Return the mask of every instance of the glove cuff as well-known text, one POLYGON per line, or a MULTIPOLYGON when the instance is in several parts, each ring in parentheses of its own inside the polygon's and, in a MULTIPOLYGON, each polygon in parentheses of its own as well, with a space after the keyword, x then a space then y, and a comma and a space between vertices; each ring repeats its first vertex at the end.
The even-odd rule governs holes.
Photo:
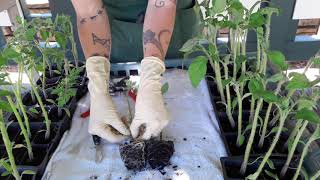
POLYGON ((165 66, 164 62, 160 59, 156 57, 152 56, 150 57, 145 57, 141 62, 141 76, 144 76, 145 74, 149 74, 149 72, 155 75, 159 75, 165 72, 165 66))
POLYGON ((94 73, 98 73, 102 75, 105 75, 109 77, 110 69, 110 63, 108 59, 102 56, 92 56, 86 60, 86 70, 89 78, 90 78, 90 74, 94 73))
POLYGON ((100 56, 95 56, 88 58, 86 61, 86 66, 87 76, 89 79, 88 89, 91 94, 91 97, 96 97, 97 94, 101 95, 102 94, 108 94, 109 90, 109 85, 110 67, 110 63, 108 59, 104 57, 100 56))

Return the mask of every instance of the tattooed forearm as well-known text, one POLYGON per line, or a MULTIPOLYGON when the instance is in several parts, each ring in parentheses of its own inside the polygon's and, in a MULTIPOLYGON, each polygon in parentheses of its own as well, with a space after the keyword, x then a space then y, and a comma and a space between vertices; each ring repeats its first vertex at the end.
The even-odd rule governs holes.
POLYGON ((166 28, 165 30, 161 30, 158 35, 158 37, 156 37, 156 33, 149 29, 150 30, 145 31, 143 34, 143 43, 146 47, 147 44, 151 44, 155 46, 160 52, 162 54, 159 56, 163 59, 164 59, 164 55, 165 55, 163 47, 161 43, 161 38, 164 32, 165 33, 170 33, 168 34, 172 33, 168 30, 166 28))
MULTIPOLYGON (((165 6, 165 1, 167 0, 156 0, 155 3, 155 7, 160 8, 164 6, 165 6)), ((176 5, 177 1, 178 0, 168 0, 170 1, 174 4, 176 5)))
POLYGON ((106 38, 108 39, 99 38, 96 34, 92 33, 92 37, 93 43, 94 45, 99 44, 103 46, 109 50, 110 50, 111 43, 111 39, 106 38))
POLYGON ((93 20, 93 21, 97 19, 97 17, 103 14, 104 6, 101 7, 101 8, 97 10, 96 14, 92 16, 83 18, 80 19, 80 24, 84 24, 88 21, 86 20, 93 20))

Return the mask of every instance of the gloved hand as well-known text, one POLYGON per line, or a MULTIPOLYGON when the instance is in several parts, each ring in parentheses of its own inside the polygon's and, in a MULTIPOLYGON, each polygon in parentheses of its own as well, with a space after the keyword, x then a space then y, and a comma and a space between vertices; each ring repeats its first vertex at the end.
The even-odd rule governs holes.
POLYGON ((97 135, 113 143, 123 141, 130 133, 129 129, 126 126, 121 120, 117 112, 114 104, 109 94, 109 84, 110 64, 108 59, 104 57, 99 56, 95 56, 87 59, 86 64, 87 75, 89 79, 88 87, 90 94, 90 101, 91 103, 90 108, 89 133, 95 135, 97 135))
POLYGON ((147 57, 142 60, 141 65, 141 77, 137 97, 135 108, 135 116, 130 127, 131 133, 133 138, 137 138, 138 134, 142 139, 148 139, 158 136, 164 127, 168 124, 169 120, 167 111, 164 104, 163 97, 161 91, 162 86, 160 82, 161 78, 161 74, 165 71, 165 66, 163 62, 159 58, 153 57, 147 57), (140 134, 140 128, 145 126, 145 130, 144 134, 140 134))

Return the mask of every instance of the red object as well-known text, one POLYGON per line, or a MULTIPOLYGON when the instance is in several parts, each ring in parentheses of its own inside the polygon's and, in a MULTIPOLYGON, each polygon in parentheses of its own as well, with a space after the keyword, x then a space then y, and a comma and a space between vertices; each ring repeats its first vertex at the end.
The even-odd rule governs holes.
POLYGON ((85 112, 81 114, 81 118, 85 118, 89 116, 90 116, 90 109, 85 112))
POLYGON ((137 97, 136 91, 135 93, 132 89, 128 91, 128 96, 132 98, 135 103, 136 101, 136 95, 137 97))

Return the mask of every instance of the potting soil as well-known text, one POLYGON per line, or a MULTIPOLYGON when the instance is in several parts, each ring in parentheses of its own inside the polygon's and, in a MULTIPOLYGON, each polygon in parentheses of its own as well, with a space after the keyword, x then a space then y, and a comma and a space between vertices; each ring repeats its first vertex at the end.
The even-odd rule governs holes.
MULTIPOLYGON (((163 132, 163 140, 174 141, 175 151, 170 161, 170 165, 166 166, 163 170, 143 170, 139 172, 128 171, 120 157, 119 148, 119 144, 112 144, 102 140, 103 159, 100 163, 96 163, 95 158, 96 153, 92 138, 88 131, 88 125, 89 117, 85 118, 80 117, 81 113, 87 111, 89 106, 90 101, 89 94, 80 100, 72 121, 71 129, 65 133, 59 145, 48 164, 44 175, 42 179, 63 180, 82 180, 95 179, 108 180, 119 179, 142 180, 146 179, 159 180, 165 179, 204 180, 216 180, 223 179, 220 162, 220 157, 226 156, 224 145, 219 133, 219 129, 210 100, 206 82, 202 81, 197 89, 193 88, 189 80, 187 72, 182 70, 168 70, 164 75, 163 82, 169 82, 169 90, 164 96, 165 102, 171 116, 170 122, 163 132)), ((129 115, 127 99, 122 93, 113 98, 120 114, 128 117, 129 115)), ((131 108, 134 102, 130 100, 131 108)))

